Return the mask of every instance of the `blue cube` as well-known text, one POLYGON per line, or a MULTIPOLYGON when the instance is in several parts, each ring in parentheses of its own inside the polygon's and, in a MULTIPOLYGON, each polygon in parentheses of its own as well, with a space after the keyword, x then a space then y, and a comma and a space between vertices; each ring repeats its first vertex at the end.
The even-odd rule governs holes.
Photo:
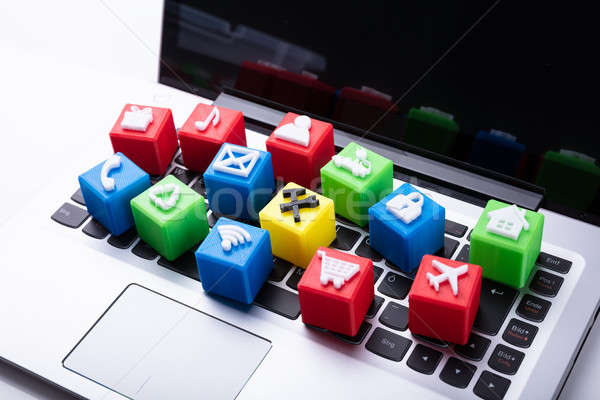
POLYGON ((203 175, 206 188, 206 195, 211 209, 218 214, 229 216, 249 221, 257 221, 259 212, 271 200, 275 187, 272 162, 270 153, 228 143, 224 143, 215 157, 203 175))
POLYGON ((409 184, 405 183, 373 206, 369 208, 369 219, 370 245, 379 252, 389 261, 406 273, 419 267, 422 257, 427 254, 434 254, 444 246, 445 209, 409 184))
POLYGON ((273 269, 273 259, 269 232, 263 229, 221 217, 199 247, 195 253, 199 274, 204 290, 209 293, 215 294, 247 304, 251 303, 273 269))
POLYGON ((112 157, 80 175, 78 179, 88 212, 114 235, 120 235, 135 225, 130 204, 131 199, 143 192, 151 186, 149 175, 121 153, 116 153, 112 157))

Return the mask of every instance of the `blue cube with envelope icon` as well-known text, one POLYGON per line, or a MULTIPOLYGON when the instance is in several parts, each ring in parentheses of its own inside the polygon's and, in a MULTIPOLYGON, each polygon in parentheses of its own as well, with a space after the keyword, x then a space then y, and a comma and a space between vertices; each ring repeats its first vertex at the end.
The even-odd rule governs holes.
POLYGON ((100 163, 78 177, 81 190, 88 212, 114 235, 119 235, 131 228, 134 224, 130 203, 131 199, 143 192, 151 186, 149 175, 121 153, 116 153, 106 160, 100 163))
POLYGON ((370 245, 392 263, 406 273, 419 267, 422 257, 427 254, 434 254, 444 246, 445 209, 441 206, 406 182, 373 206, 369 208, 369 223, 370 245))
POLYGON ((208 293, 215 294, 247 304, 251 303, 273 269, 273 260, 269 231, 226 218, 221 217, 196 251, 195 255, 200 278, 204 289, 208 293))
POLYGON ((206 195, 211 209, 218 214, 229 216, 245 220, 254 221, 258 220, 258 212, 271 200, 275 187, 272 162, 270 153, 228 143, 224 143, 215 157, 203 175, 206 188, 206 195))

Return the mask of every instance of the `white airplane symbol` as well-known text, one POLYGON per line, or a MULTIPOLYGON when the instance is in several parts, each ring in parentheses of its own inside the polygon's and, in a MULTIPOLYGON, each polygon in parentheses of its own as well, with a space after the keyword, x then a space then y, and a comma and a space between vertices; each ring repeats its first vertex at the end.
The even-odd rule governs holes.
POLYGON ((428 271, 426 275, 429 281, 430 286, 433 286, 436 291, 439 291, 439 284, 447 280, 450 283, 453 294, 456 296, 458 295, 458 277, 468 272, 468 265, 466 264, 460 266, 455 268, 442 263, 436 260, 432 260, 432 264, 441 274, 435 276, 428 271))

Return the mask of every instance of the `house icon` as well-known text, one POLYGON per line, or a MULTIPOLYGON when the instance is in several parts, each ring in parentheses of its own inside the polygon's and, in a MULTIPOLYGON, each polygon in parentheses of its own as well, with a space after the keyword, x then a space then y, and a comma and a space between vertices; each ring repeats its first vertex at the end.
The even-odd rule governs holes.
POLYGON ((517 241, 522 229, 529 230, 529 224, 525 217, 526 211, 517 207, 515 204, 503 208, 488 212, 487 215, 490 220, 486 227, 486 231, 509 238, 517 241))

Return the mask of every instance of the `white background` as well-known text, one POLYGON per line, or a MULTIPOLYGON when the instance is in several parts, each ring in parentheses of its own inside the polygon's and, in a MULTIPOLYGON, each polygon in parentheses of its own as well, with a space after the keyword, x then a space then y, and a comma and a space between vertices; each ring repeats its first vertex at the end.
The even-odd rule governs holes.
MULTIPOLYGON (((45 106, 48 113, 62 112, 73 101, 87 101, 62 95, 60 87, 69 85, 69 70, 87 74, 92 81, 97 76, 116 75, 142 81, 156 81, 158 74, 163 1, 153 0, 86 0, 74 1, 55 0, 51 1, 0 1, 0 81, 10 79, 13 83, 7 91, 0 84, 0 116, 1 138, 5 144, 0 144, 0 168, 3 185, 12 185, 14 194, 25 195, 35 192, 35 185, 23 185, 23 179, 39 176, 40 172, 27 163, 26 145, 34 142, 38 145, 45 140, 57 140, 55 132, 52 137, 41 137, 37 134, 20 138, 11 138, 11 124, 20 123, 13 118, 3 118, 15 112, 21 112, 28 107, 28 100, 48 87, 34 83, 59 79, 63 82, 54 82, 52 100, 45 106), (9 147, 5 143, 19 143, 19 148, 9 147), (17 172, 14 166, 16 161, 22 162, 17 172)), ((596 327, 584 347, 561 399, 591 399, 597 397, 597 378, 600 374, 600 335, 596 327)), ((72 397, 0 361, 0 399, 69 399, 72 397)), ((20 196, 0 199, 0 225, 10 217, 10 211, 17 203, 20 196)))

